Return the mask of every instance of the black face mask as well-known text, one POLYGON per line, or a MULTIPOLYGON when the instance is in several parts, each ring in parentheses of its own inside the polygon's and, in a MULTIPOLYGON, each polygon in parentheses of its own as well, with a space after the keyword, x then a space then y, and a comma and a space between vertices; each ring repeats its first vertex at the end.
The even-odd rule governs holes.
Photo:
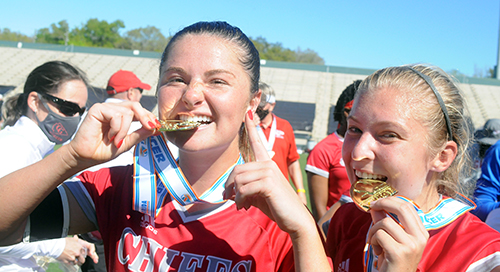
POLYGON ((42 102, 42 103, 48 111, 48 114, 44 121, 39 121, 37 115, 35 114, 36 119, 40 128, 50 141, 56 144, 61 144, 65 142, 71 138, 76 131, 79 123, 81 119, 81 116, 65 117, 59 115, 53 112, 49 107, 46 102, 42 102))
POLYGON ((259 107, 258 108, 257 106, 256 113, 259 117, 261 121, 262 120, 269 114, 269 110, 263 110, 263 108, 259 107))

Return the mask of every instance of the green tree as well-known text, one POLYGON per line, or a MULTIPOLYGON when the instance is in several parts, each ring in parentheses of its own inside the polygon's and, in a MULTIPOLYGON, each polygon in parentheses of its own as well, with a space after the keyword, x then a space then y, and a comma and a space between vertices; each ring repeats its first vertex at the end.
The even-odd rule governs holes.
POLYGON ((316 52, 310 49, 307 49, 303 51, 299 47, 296 51, 296 60, 294 61, 301 63, 318 64, 323 65, 325 64, 324 59, 319 56, 316 52))
POLYGON ((475 65, 474 68, 474 72, 473 77, 484 78, 495 78, 495 71, 494 67, 486 67, 483 69, 480 68, 475 65))
POLYGON ((34 39, 18 32, 13 32, 9 29, 8 28, 4 28, 2 29, 4 30, 0 29, 0 40, 8 41, 27 42, 33 42, 34 39))
POLYGON ((255 39, 250 38, 256 47, 259 52, 261 59, 280 61, 289 62, 294 62, 316 64, 324 64, 324 60, 314 51, 310 49, 307 49, 303 51, 299 48, 295 51, 287 48, 284 48, 282 44, 278 42, 276 43, 270 43, 263 37, 260 36, 255 39))
POLYGON ((492 68, 488 68, 487 75, 487 77, 491 78, 495 78, 495 71, 494 67, 490 67, 492 68))
MULTIPOLYGON (((126 26, 122 20, 117 20, 110 23, 93 18, 89 20, 80 27, 76 27, 70 30, 67 21, 63 20, 46 28, 42 28, 37 31, 35 37, 37 43, 64 44, 69 44, 78 46, 101 47, 125 49, 137 49, 143 51, 153 51, 162 52, 171 37, 166 37, 161 33, 159 29, 153 26, 149 26, 128 31, 123 36, 118 32, 126 26)), ((300 47, 296 50, 292 50, 283 46, 281 42, 271 43, 264 38, 260 36, 254 39, 250 38, 259 52, 261 58, 263 59, 287 62, 294 62, 316 64, 324 64, 324 60, 314 51, 310 49, 301 50, 300 47)), ((19 33, 12 32, 5 27, 0 33, 0 40, 8 40, 15 41, 32 42, 33 38, 28 37, 19 33)))
POLYGON ((126 46, 130 47, 127 49, 136 49, 146 51, 151 51, 162 52, 170 39, 165 37, 160 31, 159 29, 153 26, 146 26, 148 27, 135 29, 126 32, 124 38, 126 41, 126 46))
POLYGON ((295 60, 295 56, 293 51, 289 49, 283 47, 281 43, 270 43, 263 37, 260 36, 255 39, 250 38, 254 44, 259 52, 261 60, 262 59, 290 62, 295 60))
POLYGON ((50 28, 45 28, 39 29, 36 33, 36 41, 40 43, 61 44, 68 44, 69 38, 69 26, 66 20, 61 20, 57 25, 53 23, 50 26, 50 28))
POLYGON ((70 36, 70 43, 75 45, 82 46, 89 46, 100 47, 115 48, 119 45, 123 44, 123 39, 119 33, 120 29, 125 27, 123 21, 119 20, 109 23, 104 20, 100 21, 97 19, 90 19, 80 28, 76 28, 71 31, 70 36))
POLYGON ((458 80, 462 79, 467 77, 468 76, 462 73, 458 70, 456 69, 454 69, 447 72, 447 73, 452 76, 458 80))

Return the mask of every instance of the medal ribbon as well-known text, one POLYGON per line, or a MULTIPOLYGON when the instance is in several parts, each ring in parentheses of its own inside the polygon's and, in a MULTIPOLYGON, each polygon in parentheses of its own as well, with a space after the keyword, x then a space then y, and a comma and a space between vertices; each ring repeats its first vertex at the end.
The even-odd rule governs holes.
POLYGON ((269 137, 269 139, 268 141, 260 125, 258 126, 257 127, 258 134, 267 151, 270 152, 272 151, 274 144, 276 136, 276 119, 273 115, 273 120, 272 122, 271 129, 269 137))
POLYGON ((216 180, 209 189, 200 196, 197 195, 191 187, 170 151, 163 136, 163 135, 150 137, 137 145, 135 151, 134 174, 134 192, 133 209, 140 212, 156 217, 166 196, 167 192, 181 205, 185 206, 196 202, 200 202, 216 204, 224 202, 223 195, 226 181, 235 166, 244 163, 241 154, 237 161, 216 180), (162 182, 157 182, 158 178, 162 182))
MULTIPOLYGON (((426 230, 433 230, 441 228, 451 223, 468 211, 472 210, 476 207, 475 203, 464 196, 458 193, 456 199, 452 198, 447 198, 440 200, 436 206, 426 213, 421 210, 412 200, 402 196, 395 196, 412 204, 417 212, 426 230)), ((364 258, 364 271, 378 271, 376 265, 378 258, 373 252, 373 248, 368 242, 368 232, 367 234, 364 258)), ((394 220, 399 221, 395 215, 389 214, 394 220)))

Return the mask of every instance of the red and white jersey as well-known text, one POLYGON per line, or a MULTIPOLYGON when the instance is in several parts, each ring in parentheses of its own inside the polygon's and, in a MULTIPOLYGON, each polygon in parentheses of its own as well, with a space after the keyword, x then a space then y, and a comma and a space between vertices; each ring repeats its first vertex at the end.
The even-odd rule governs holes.
POLYGON ((314 174, 324 177, 328 179, 328 194, 327 208, 331 207, 334 204, 344 195, 349 196, 350 182, 347 175, 344 162, 342 158, 342 147, 343 141, 337 133, 332 133, 316 145, 310 153, 307 160, 307 164, 305 170, 314 174))
POLYGON ((132 185, 133 167, 129 166, 101 170, 97 172, 85 172, 79 177, 89 194, 95 206, 99 228, 104 242, 108 271, 239 271, 293 271, 294 267, 292 245, 288 234, 280 230, 278 226, 259 210, 255 208, 237 210, 233 202, 229 201, 210 210, 190 214, 179 204, 168 197, 155 220, 149 216, 132 210, 132 185))
MULTIPOLYGON (((500 264, 500 234, 473 215, 467 212, 445 227, 429 231, 430 237, 418 267, 417 271, 489 271, 500 264)), ((352 203, 348 203, 339 208, 332 219, 327 237, 327 253, 332 257, 334 265, 334 271, 363 271, 363 251, 365 246, 367 233, 371 223, 371 214, 362 211, 352 203)))
MULTIPOLYGON (((293 129, 289 122, 284 119, 278 117, 274 115, 276 122, 276 129, 274 143, 272 150, 276 153, 272 158, 276 163, 282 172, 284 176, 288 179, 289 178, 288 171, 288 166, 300 158, 300 156, 297 151, 293 129)), ((267 140, 269 140, 272 124, 265 129, 262 129, 267 140)))

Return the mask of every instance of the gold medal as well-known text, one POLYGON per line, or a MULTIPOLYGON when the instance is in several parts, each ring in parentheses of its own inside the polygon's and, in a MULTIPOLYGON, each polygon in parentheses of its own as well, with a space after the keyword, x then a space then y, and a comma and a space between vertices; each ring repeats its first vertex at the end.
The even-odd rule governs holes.
POLYGON ((361 179, 352 185, 350 191, 351 197, 354 201, 357 206, 364 211, 368 212, 370 209, 370 203, 373 201, 395 195, 397 191, 384 181, 369 179, 361 179))
POLYGON ((160 131, 169 131, 167 132, 174 131, 191 130, 201 125, 201 122, 193 121, 172 120, 162 120, 160 121, 161 125, 160 131))

